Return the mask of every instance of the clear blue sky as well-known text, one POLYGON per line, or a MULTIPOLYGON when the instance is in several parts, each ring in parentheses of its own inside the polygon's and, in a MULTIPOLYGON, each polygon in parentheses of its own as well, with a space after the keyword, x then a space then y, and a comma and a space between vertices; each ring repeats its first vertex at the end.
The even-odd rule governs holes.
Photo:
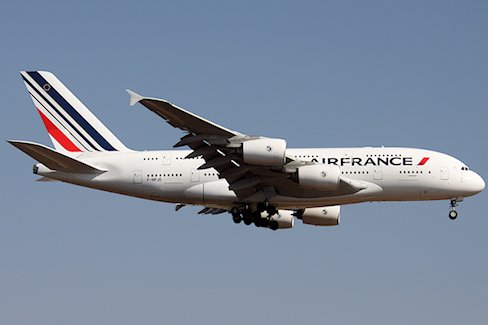
MULTIPOLYGON (((24 69, 52 70, 125 144, 135 149, 169 149, 182 134, 140 106, 131 109, 125 87, 146 95, 162 97, 228 127, 246 133, 286 138, 291 147, 329 147, 381 145, 430 148, 456 156, 487 179, 488 61, 488 3, 484 1, 153 1, 4 1, 0 15, 2 113, 0 137, 51 143, 17 72, 24 69)), ((487 191, 462 203, 457 222, 448 220, 448 202, 378 203, 343 207, 342 224, 335 228, 314 228, 299 224, 291 231, 274 232, 233 224, 229 216, 196 216, 197 208, 188 207, 175 214, 173 205, 140 200, 57 183, 37 183, 31 172, 32 160, 6 143, 0 145, 2 164, 0 235, 0 324, 195 324, 351 324, 484 324, 488 323, 487 191)))

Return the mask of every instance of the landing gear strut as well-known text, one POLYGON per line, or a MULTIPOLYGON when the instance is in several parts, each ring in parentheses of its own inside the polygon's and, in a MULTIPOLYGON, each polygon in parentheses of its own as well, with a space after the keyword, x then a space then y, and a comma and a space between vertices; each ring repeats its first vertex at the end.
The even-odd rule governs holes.
POLYGON ((457 201, 456 199, 452 199, 450 202, 450 206, 449 217, 451 220, 455 220, 457 218, 458 214, 457 210, 456 212, 456 208, 458 205, 457 201))

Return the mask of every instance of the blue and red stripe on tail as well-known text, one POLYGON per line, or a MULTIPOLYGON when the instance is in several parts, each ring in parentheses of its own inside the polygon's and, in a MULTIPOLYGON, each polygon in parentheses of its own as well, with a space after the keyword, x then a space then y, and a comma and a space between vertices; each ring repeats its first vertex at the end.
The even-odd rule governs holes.
POLYGON ((21 74, 30 95, 45 125, 51 139, 56 149, 60 151, 74 152, 83 151, 128 151, 129 149, 107 128, 99 121, 81 101, 50 72, 38 71, 22 71, 21 74))

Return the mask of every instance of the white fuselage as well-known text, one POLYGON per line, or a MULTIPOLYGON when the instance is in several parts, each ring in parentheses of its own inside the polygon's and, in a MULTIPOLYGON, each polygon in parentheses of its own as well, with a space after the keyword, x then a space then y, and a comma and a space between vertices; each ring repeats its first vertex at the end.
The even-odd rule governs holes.
POLYGON ((305 195, 283 196, 278 193, 271 193, 268 197, 259 196, 247 198, 245 202, 240 202, 232 191, 228 189, 229 184, 213 169, 197 170, 204 162, 202 158, 185 159, 191 150, 141 151, 90 153, 81 153, 76 158, 106 171, 100 175, 66 173, 50 170, 41 164, 37 165, 37 174, 62 181, 83 186, 136 197, 173 203, 203 205, 209 207, 228 209, 240 203, 256 203, 264 199, 281 209, 293 209, 347 204, 370 201, 406 201, 452 199, 462 198, 476 194, 484 188, 484 183, 480 176, 467 168, 465 164, 455 158, 445 154, 428 150, 408 148, 367 148, 287 149, 287 156, 303 160, 326 164, 336 164, 340 167, 342 176, 351 179, 360 181, 366 188, 356 193, 342 196, 327 196, 313 195, 313 192, 304 190, 305 195))

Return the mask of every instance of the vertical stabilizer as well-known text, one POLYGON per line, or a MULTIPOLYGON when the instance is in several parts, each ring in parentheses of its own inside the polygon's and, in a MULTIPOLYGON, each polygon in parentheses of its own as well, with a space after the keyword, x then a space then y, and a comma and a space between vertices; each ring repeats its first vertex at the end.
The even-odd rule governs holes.
POLYGON ((106 127, 90 111, 74 94, 57 79, 55 75, 49 72, 41 71, 22 71, 21 74, 28 91, 38 111, 52 141, 56 150, 65 152, 104 151, 128 151, 129 149, 106 127))

